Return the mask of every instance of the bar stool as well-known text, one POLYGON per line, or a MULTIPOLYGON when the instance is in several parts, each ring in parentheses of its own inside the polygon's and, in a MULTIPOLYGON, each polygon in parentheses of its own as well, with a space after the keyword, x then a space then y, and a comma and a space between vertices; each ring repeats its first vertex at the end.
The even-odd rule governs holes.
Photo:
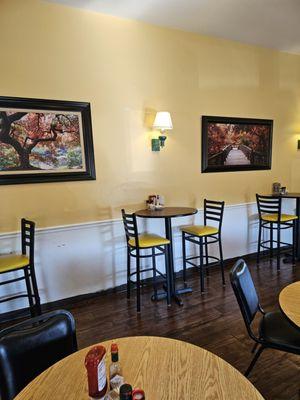
POLYGON ((170 285, 170 280, 168 270, 168 254, 170 241, 163 237, 152 234, 139 234, 138 231, 136 218, 135 214, 127 214, 123 208, 122 210, 122 217, 126 236, 127 248, 127 298, 130 299, 131 287, 132 283, 136 285, 137 295, 137 312, 140 312, 140 298, 141 276, 142 272, 152 271, 154 292, 153 298, 157 299, 157 281, 156 283, 157 274, 166 279, 167 283, 167 305, 171 304, 170 292, 171 294, 170 285), (166 275, 162 274, 156 267, 156 257, 160 256, 165 255, 166 275), (140 263, 142 258, 152 258, 152 267, 143 269, 140 268, 140 263), (131 257, 136 258, 136 270, 131 273, 131 257), (151 249, 151 254, 147 254, 143 251, 151 249), (136 280, 135 282, 130 279, 134 276, 136 276, 136 280))
POLYGON ((16 295, 0 300, 1 303, 24 297, 28 298, 31 316, 40 315, 41 313, 40 299, 38 289, 34 266, 34 250, 35 228, 35 223, 23 218, 21 221, 21 246, 22 250, 21 254, 9 254, 0 256, 0 274, 4 274, 17 271, 23 271, 25 275, 19 277, 0 282, 0 286, 24 280, 26 284, 27 294, 16 295))
POLYGON ((224 266, 222 246, 221 233, 225 202, 223 201, 215 201, 204 199, 204 225, 197 225, 185 226, 181 228, 182 234, 183 262, 183 279, 186 283, 186 264, 189 264, 199 268, 200 272, 200 282, 201 292, 204 292, 204 277, 205 269, 208 275, 209 260, 214 260, 213 265, 220 264, 222 277, 222 282, 225 286, 224 266), (186 241, 199 245, 200 254, 198 256, 186 257, 186 241), (220 258, 208 254, 208 246, 213 243, 218 243, 220 258), (216 226, 207 225, 208 221, 213 221, 217 223, 216 226), (195 264, 191 260, 200 259, 200 265, 195 264), (205 259, 205 266, 204 263, 204 257, 205 259))
POLYGON ((261 248, 270 250, 270 258, 273 258, 274 243, 277 243, 277 270, 280 270, 280 259, 281 253, 280 249, 281 245, 289 246, 292 250, 292 263, 295 264, 296 240, 297 224, 299 223, 297 215, 282 214, 282 197, 264 196, 256 194, 257 206, 258 207, 259 219, 258 247, 257 252, 257 263, 259 266, 261 248), (286 243, 281 241, 281 231, 286 229, 293 229, 293 238, 292 243, 286 243), (270 240, 262 240, 262 235, 264 228, 270 232, 270 240), (275 241, 274 239, 274 231, 278 235, 275 241))

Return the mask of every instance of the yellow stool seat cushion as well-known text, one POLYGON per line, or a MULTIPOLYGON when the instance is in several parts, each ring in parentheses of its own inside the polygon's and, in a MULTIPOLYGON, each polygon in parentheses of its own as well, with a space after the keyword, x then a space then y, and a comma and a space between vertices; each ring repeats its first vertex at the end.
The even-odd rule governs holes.
POLYGON ((216 234, 219 232, 218 228, 212 226, 196 225, 192 225, 190 226, 185 226, 181 228, 182 231, 186 233, 201 237, 216 234))
POLYGON ((7 272, 24 267, 28 265, 29 265, 29 259, 26 255, 16 254, 11 254, 7 255, 0 255, 0 273, 7 272))
MULTIPOLYGON (((163 237, 153 234, 142 234, 140 235, 139 236, 139 247, 141 248, 156 247, 156 246, 169 244, 170 242, 169 240, 163 237)), ((135 239, 133 238, 128 241, 129 246, 136 247, 135 239)))
MULTIPOLYGON (((276 213, 272 214, 268 214, 262 215, 262 220, 270 222, 277 222, 278 220, 278 214, 276 213)), ((299 218, 295 215, 283 214, 281 214, 280 222, 287 222, 298 219, 299 218)))

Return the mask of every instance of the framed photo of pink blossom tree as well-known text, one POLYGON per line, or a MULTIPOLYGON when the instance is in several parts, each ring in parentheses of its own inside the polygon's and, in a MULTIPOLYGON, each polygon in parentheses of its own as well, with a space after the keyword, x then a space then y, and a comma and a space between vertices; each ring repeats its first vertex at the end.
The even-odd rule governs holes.
POLYGON ((5 97, 0 97, 0 184, 13 184, 81 180, 91 180, 96 179, 95 170, 92 131, 90 103, 84 102, 5 97))
POLYGON ((202 119, 202 172, 221 172, 271 169, 272 153, 272 141, 273 121, 266 119, 241 118, 229 117, 203 116, 202 119))

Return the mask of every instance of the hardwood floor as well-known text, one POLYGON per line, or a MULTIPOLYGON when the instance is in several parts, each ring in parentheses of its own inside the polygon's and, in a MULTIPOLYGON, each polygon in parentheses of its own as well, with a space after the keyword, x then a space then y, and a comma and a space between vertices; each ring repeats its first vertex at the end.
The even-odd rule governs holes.
MULTIPOLYGON (((127 301, 125 292, 112 293, 101 295, 91 299, 77 302, 68 307, 76 319, 78 343, 80 348, 105 340, 124 336, 143 335, 163 336, 183 340, 205 348, 226 360, 240 371, 244 372, 250 362, 252 355, 250 351, 253 344, 248 337, 244 323, 230 284, 228 274, 231 264, 226 269, 226 280, 227 284, 225 288, 221 285, 221 275, 218 269, 212 270, 207 281, 207 292, 202 296, 200 292, 199 276, 197 271, 189 271, 189 282, 193 288, 193 293, 184 295, 184 307, 178 307, 175 303, 168 309, 164 301, 154 303, 150 301, 151 287, 144 287, 142 293, 142 310, 140 315, 136 314, 135 294, 134 290, 131 301, 127 301)), ((295 400, 300 399, 300 357, 273 350, 265 350, 250 376, 250 380, 267 400, 295 400)), ((282 265, 279 275, 276 270, 276 265, 267 261, 262 262, 258 270, 254 262, 248 262, 263 306, 267 310, 278 308, 278 294, 283 287, 292 282, 300 279, 300 263, 294 268, 290 265, 282 265)))
MULTIPOLYGON (((151 288, 144 288, 142 298, 142 310, 141 315, 136 315, 134 291, 131 300, 127 301, 125 292, 108 294, 76 304, 69 308, 76 318, 79 346, 84 347, 108 339, 132 335, 146 335, 163 336, 183 340, 205 348, 223 358, 243 373, 249 364, 252 356, 251 352, 252 342, 248 337, 238 306, 229 282, 229 278, 227 273, 227 284, 224 289, 221 283, 221 277, 219 269, 213 269, 208 279, 206 293, 201 296, 198 271, 190 271, 189 283, 193 286, 193 293, 184 295, 184 307, 178 307, 175 303, 168 309, 165 302, 154 303, 150 301, 151 288)), ((300 399, 300 357, 273 350, 266 350, 258 361, 250 377, 251 381, 267 400, 293 400, 300 399)), ((261 263, 259 270, 254 263, 249 263, 253 276, 263 307, 267 310, 278 308, 278 294, 283 287, 292 282, 300 279, 300 263, 295 269, 290 265, 283 265, 279 274, 277 274, 275 263, 272 265, 268 261, 261 263)))

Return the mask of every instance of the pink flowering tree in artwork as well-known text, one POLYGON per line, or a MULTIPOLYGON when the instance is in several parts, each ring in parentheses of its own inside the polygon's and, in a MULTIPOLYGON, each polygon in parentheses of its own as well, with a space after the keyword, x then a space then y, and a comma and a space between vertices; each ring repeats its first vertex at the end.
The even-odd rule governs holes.
POLYGON ((31 157, 34 149, 38 146, 47 146, 48 151, 54 153, 56 148, 67 141, 71 142, 74 145, 80 145, 78 117, 73 115, 51 113, 21 112, 8 112, 0 111, 0 143, 13 148, 17 154, 19 162, 13 169, 40 169, 31 164, 31 157))

